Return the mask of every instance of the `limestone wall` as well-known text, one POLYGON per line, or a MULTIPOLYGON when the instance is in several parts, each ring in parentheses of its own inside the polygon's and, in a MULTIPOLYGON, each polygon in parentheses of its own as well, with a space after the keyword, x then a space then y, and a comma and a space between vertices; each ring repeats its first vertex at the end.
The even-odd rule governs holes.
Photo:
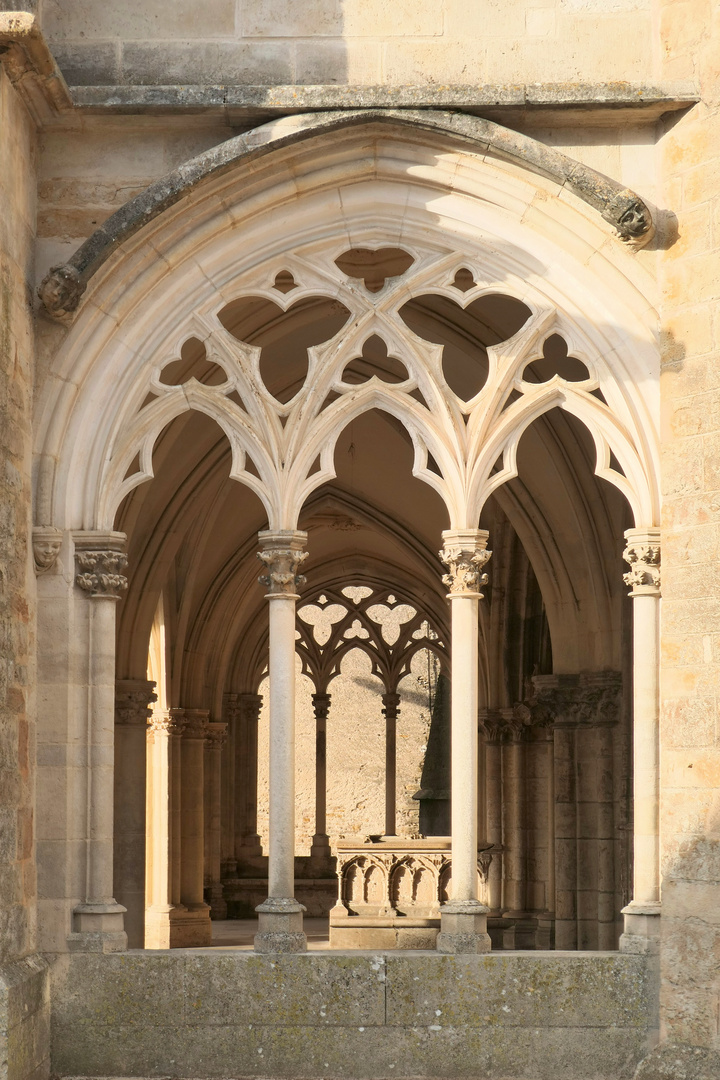
POLYGON ((647 1049, 648 1003, 644 959, 636 956, 570 954, 457 956, 433 954, 311 953, 279 956, 213 951, 113 955, 74 954, 56 960, 53 973, 53 1068, 60 1076, 288 1077, 501 1077, 510 1080, 628 1080, 647 1049))
POLYGON ((415 84, 641 80, 649 77, 653 61, 652 0, 433 0, 311 0, 207 0, 202 4, 187 2, 172 4, 172 15, 165 0, 126 0, 121 4, 100 4, 87 0, 40 0, 42 26, 70 85, 129 84, 415 84))
POLYGON ((30 475, 33 342, 31 294, 35 216, 35 133, 29 117, 4 70, 0 72, 0 618, 0 960, 24 956, 33 948, 36 892, 34 857, 33 801, 34 725, 34 579, 30 538, 30 475))
POLYGON ((35 945, 36 883, 34 828, 35 701, 34 680, 34 577, 30 539, 31 517, 30 459, 33 371, 32 284, 35 220, 35 129, 24 106, 4 70, 0 66, 0 1071, 11 1080, 45 1077, 49 1070, 49 987, 46 962, 31 954, 35 945))
MULTIPOLYGON (((662 1011, 663 1034, 675 1042, 720 1051, 720 717, 718 689, 720 682, 720 212, 720 82, 717 59, 720 46, 720 8, 711 2, 665 0, 660 6, 663 74, 674 77, 692 75, 698 79, 704 100, 669 129, 659 143, 664 203, 677 214, 679 240, 663 253, 661 266, 663 371, 662 375, 664 516, 662 645, 661 816, 663 886, 662 1011)), ((708 1076, 720 1073, 720 1055, 706 1068, 708 1076)))

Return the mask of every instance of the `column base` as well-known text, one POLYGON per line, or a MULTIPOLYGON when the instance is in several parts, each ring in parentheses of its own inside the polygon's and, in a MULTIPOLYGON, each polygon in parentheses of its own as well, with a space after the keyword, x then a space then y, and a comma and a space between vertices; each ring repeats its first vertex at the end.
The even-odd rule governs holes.
POLYGON ((244 859, 262 857, 263 853, 261 838, 259 834, 249 834, 243 838, 240 852, 238 852, 238 863, 244 859))
POLYGON ((255 909, 259 918, 259 927, 254 939, 254 951, 261 953, 291 953, 307 951, 307 939, 303 929, 303 912, 307 909, 293 898, 274 898, 270 897, 255 909))
POLYGON ((622 911, 624 918, 624 933, 620 936, 619 947, 620 952, 638 954, 654 954, 659 952, 661 927, 660 919, 661 911, 661 902, 645 902, 631 901, 622 911))
POLYGON ((80 904, 74 907, 72 921, 73 929, 67 938, 68 949, 72 952, 86 952, 113 953, 127 950, 127 936, 124 929, 124 916, 127 909, 113 899, 106 902, 89 902, 80 904))
POLYGON ((486 953, 491 951, 491 940, 487 930, 487 921, 488 907, 475 900, 467 901, 450 901, 441 906, 441 928, 436 940, 436 948, 438 952, 449 954, 468 953, 486 953))
POLYGON ((210 919, 210 909, 204 904, 193 909, 189 909, 181 905, 163 908, 150 908, 146 911, 145 930, 145 949, 162 949, 204 947, 210 946, 212 941, 212 931, 210 919))
POLYGON ((328 834, 315 834, 312 839, 310 856, 313 862, 324 867, 329 865, 332 855, 328 834))
POLYGON ((223 886, 221 882, 215 882, 205 888, 205 898, 210 908, 210 916, 211 920, 223 920, 227 918, 228 907, 224 895, 223 886))

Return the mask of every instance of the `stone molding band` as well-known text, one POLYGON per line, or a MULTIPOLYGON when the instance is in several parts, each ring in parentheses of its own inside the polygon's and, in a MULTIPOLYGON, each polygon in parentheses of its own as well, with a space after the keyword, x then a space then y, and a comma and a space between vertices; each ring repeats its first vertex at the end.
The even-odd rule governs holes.
POLYGON ((655 231, 650 210, 636 192, 530 137, 479 117, 439 110, 369 108, 312 113, 294 117, 292 129, 273 121, 230 139, 196 157, 154 183, 114 213, 82 244, 67 262, 53 266, 37 291, 48 314, 60 317, 75 312, 91 278, 119 246, 210 177, 219 176, 241 163, 257 160, 273 151, 361 124, 385 124, 439 134, 460 140, 477 153, 495 154, 541 174, 573 192, 615 228, 620 238, 639 247, 648 242, 655 231))

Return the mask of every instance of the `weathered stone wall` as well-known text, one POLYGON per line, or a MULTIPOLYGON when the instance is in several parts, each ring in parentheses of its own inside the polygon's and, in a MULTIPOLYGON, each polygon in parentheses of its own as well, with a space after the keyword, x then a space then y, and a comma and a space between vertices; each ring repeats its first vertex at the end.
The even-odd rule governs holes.
POLYGON ((221 0, 174 4, 171 16, 165 0, 125 0, 124 4, 107 5, 81 0, 41 0, 40 9, 43 28, 70 85, 141 84, 422 84, 637 80, 649 77, 652 63, 652 0, 478 0, 400 0, 391 6, 381 0, 221 0))
POLYGON ((35 132, 29 118, 5 72, 0 70, 0 337, 0 617, 0 883, 0 960, 25 956, 33 948, 36 888, 35 883, 33 822, 34 708, 34 587, 30 538, 31 516, 30 476, 33 340, 31 294, 35 215, 35 132))
MULTIPOLYGON (((669 129, 659 143, 664 203, 677 214, 679 239, 663 253, 661 268, 663 369, 663 572, 661 780, 663 911, 661 1018, 663 1035, 673 1042, 720 1052, 720 717, 718 692, 720 665, 720 317, 720 82, 717 59, 720 46, 720 9, 708 0, 660 3, 663 77, 694 76, 699 82, 703 100, 669 129)), ((683 1065, 678 1057, 674 1075, 720 1075, 720 1055, 711 1063, 701 1055, 691 1056, 683 1065)), ((647 1069, 646 1076, 667 1075, 647 1069)))
POLYGON ((35 750, 34 709, 34 575, 32 570, 30 461, 33 372, 32 279, 34 248, 36 186, 35 165, 35 129, 24 106, 4 70, 0 66, 0 1072, 11 1080, 45 1077, 49 1070, 49 985, 45 961, 31 954, 35 944, 36 880, 33 809, 35 750))
POLYGON ((217 951, 213 953, 130 953, 123 956, 71 955, 57 959, 53 971, 53 1066, 58 1075, 75 1076, 411 1077, 489 1077, 531 1080, 628 1080, 647 1049, 649 1010, 644 959, 636 956, 563 954, 463 956, 340 953, 273 956, 217 951))

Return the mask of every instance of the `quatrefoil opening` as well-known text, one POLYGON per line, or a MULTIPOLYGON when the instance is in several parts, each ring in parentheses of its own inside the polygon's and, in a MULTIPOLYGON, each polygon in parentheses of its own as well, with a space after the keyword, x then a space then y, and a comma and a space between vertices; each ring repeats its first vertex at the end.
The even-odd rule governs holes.
POLYGON ((409 253, 400 248, 388 247, 374 250, 365 248, 354 248, 345 252, 335 260, 336 266, 348 277, 362 280, 367 291, 373 294, 381 291, 385 284, 386 280, 402 276, 408 270, 415 260, 409 253))
POLYGON ((522 381, 537 383, 546 383, 556 376, 567 382, 583 382, 589 380, 591 376, 586 365, 576 358, 568 355, 568 346, 564 339, 558 334, 553 334, 545 340, 543 347, 543 356, 532 361, 525 366, 522 373, 522 381))
POLYGON ((503 294, 486 294, 464 306, 449 297, 433 294, 424 294, 409 301, 400 308, 399 314, 411 331, 424 340, 443 346, 442 369, 447 384, 461 401, 468 402, 483 388, 487 380, 489 368, 487 349, 508 339, 518 332, 531 315, 530 309, 521 301, 503 294))
POLYGON ((234 300, 219 312, 218 317, 224 328, 238 340, 261 349, 260 362, 260 375, 267 390, 280 403, 285 404, 292 400, 306 380, 308 369, 308 349, 323 343, 334 337, 350 317, 350 311, 337 300, 321 296, 303 297, 285 310, 272 300, 255 295, 234 300))
POLYGON ((158 379, 163 385, 172 386, 181 386, 193 378, 199 382, 209 386, 221 385, 227 382, 227 374, 219 364, 207 360, 206 347, 198 338, 190 337, 183 345, 180 351, 180 359, 171 362, 164 366, 158 379))
POLYGON ((374 376, 385 382, 393 384, 405 382, 410 377, 404 364, 393 356, 389 356, 386 344, 378 335, 372 335, 364 344, 361 351, 361 356, 353 359, 345 366, 342 376, 342 381, 347 384, 358 385, 367 382, 374 376))

